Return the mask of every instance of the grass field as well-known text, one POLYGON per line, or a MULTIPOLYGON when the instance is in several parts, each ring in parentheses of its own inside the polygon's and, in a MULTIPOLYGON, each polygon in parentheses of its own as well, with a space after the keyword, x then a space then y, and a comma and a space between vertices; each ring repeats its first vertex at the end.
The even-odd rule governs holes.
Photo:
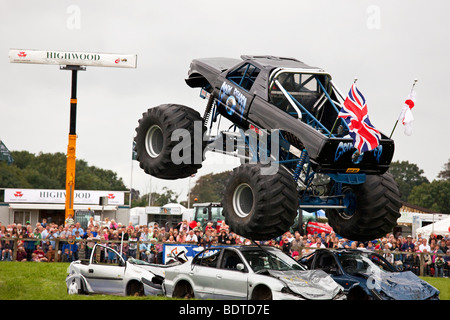
MULTIPOLYGON (((0 300, 103 300, 163 300, 168 299, 163 297, 123 297, 107 295, 83 296, 85 295, 68 295, 65 281, 68 263, 40 263, 28 262, 24 263, 18 262, 0 262, 0 300)), ((441 300, 450 300, 450 278, 438 278, 424 277, 423 279, 440 290, 441 294, 440 296, 441 300)))

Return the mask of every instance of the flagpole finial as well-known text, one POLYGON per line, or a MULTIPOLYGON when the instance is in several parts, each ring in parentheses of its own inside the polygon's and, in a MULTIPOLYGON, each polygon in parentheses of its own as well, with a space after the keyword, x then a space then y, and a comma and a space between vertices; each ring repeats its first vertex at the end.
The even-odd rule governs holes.
POLYGON ((356 83, 358 79, 356 76, 354 79, 354 83, 356 83))

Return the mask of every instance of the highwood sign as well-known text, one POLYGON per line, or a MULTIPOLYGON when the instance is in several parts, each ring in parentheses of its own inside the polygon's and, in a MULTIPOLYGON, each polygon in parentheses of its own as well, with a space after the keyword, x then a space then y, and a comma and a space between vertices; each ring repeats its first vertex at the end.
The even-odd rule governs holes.
POLYGON ((62 65, 94 66, 101 67, 137 68, 137 56, 134 54, 123 54, 101 53, 77 52, 56 51, 48 50, 20 49, 10 49, 9 54, 10 62, 15 63, 45 64, 62 65))
MULTIPOLYGON (((56 204, 61 203, 65 203, 66 197, 66 190, 42 189, 5 189, 4 197, 6 202, 11 203, 52 203, 56 204)), ((100 197, 108 197, 108 205, 124 205, 124 192, 118 191, 104 191, 82 190, 74 190, 74 203, 79 204, 99 204, 100 197)))

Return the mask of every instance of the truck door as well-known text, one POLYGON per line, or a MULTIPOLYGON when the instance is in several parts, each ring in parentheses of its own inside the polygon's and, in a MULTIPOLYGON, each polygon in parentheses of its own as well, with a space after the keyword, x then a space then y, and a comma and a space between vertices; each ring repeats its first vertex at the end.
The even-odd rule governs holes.
POLYGON ((260 70, 250 63, 246 63, 232 70, 227 74, 225 78, 219 78, 220 82, 218 85, 219 87, 219 93, 217 101, 218 109, 221 114, 232 121, 239 124, 240 122, 245 128, 248 110, 252 102, 254 96, 250 90, 258 75, 260 70))

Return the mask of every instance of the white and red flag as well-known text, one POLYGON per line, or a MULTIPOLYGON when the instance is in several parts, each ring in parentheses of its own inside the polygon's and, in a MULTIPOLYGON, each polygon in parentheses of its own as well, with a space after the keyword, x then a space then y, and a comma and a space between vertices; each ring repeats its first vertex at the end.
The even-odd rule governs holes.
POLYGON ((414 89, 413 87, 407 98, 404 104, 398 119, 404 126, 404 133, 409 136, 412 134, 412 126, 414 119, 411 109, 415 106, 416 98, 416 93, 414 89))

